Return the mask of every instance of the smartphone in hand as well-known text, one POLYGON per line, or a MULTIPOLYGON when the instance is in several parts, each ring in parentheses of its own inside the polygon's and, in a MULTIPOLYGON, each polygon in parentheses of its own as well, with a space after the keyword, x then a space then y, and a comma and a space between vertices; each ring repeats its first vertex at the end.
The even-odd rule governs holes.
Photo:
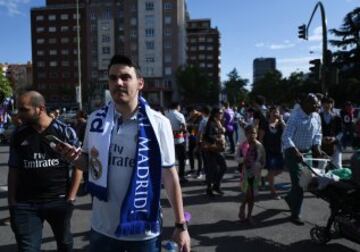
POLYGON ((48 140, 51 147, 56 147, 56 145, 61 144, 65 144, 64 142, 57 137, 53 135, 47 135, 44 137, 48 140))

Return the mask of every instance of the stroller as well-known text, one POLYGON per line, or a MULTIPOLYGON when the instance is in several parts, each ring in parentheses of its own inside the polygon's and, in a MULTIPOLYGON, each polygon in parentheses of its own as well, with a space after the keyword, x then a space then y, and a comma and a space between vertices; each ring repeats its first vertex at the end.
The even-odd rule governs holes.
MULTIPOLYGON (((325 187, 319 188, 319 182, 322 178, 319 172, 317 171, 306 162, 304 162, 304 166, 310 170, 313 176, 308 186, 308 190, 313 194, 329 203, 330 212, 330 216, 327 221, 326 226, 315 226, 310 231, 311 240, 318 244, 325 244, 334 238, 343 237, 352 241, 360 244, 360 184, 353 179, 349 180, 341 180, 327 184, 325 187)), ((326 171, 333 168, 330 164, 325 167, 326 171)), ((352 167, 353 170, 356 167, 352 167)))

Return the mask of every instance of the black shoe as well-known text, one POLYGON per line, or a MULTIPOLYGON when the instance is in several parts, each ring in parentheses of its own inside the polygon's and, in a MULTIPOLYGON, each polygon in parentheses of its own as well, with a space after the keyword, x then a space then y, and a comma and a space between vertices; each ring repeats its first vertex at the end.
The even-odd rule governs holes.
POLYGON ((291 216, 290 219, 290 221, 296 225, 301 226, 305 224, 303 220, 298 216, 291 216))
POLYGON ((215 197, 215 195, 211 189, 207 189, 206 192, 206 194, 210 197, 215 197))
POLYGON ((213 191, 221 195, 224 195, 224 192, 219 188, 213 188, 213 191))

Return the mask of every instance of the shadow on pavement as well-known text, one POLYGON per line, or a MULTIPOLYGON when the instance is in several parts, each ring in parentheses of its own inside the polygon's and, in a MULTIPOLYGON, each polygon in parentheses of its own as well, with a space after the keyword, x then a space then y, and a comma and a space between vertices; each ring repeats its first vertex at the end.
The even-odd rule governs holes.
MULTIPOLYGON (((89 233, 87 230, 86 232, 74 233, 73 234, 73 238, 80 237, 82 236, 82 241, 86 242, 86 245, 82 248, 74 248, 73 251, 76 252, 84 251, 84 252, 88 250, 89 238, 89 233)), ((12 244, 8 245, 0 246, 0 251, 3 252, 12 252, 17 251, 17 247, 16 244, 12 244)), ((55 240, 53 236, 52 237, 44 238, 42 240, 42 245, 46 243, 52 242, 56 241, 55 240)), ((41 251, 52 252, 56 252, 57 250, 53 249, 55 250, 42 249, 41 251)))
POLYGON ((285 245, 261 238, 246 238, 241 236, 237 236, 233 237, 226 236, 216 238, 214 242, 217 243, 216 252, 235 251, 249 251, 256 252, 260 251, 273 252, 283 252, 287 251, 296 252, 305 252, 303 251, 312 252, 355 252, 355 250, 350 249, 342 245, 338 244, 330 244, 323 246, 313 244, 311 241, 307 240, 297 242, 289 245, 285 245), (233 250, 238 246, 239 250, 233 250))

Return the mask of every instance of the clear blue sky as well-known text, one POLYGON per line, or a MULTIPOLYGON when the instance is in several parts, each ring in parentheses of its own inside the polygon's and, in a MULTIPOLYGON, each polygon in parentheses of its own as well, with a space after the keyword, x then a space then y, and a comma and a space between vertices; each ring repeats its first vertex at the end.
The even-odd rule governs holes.
MULTIPOLYGON (((321 22, 319 9, 312 22, 309 33, 310 41, 302 41, 297 38, 297 27, 303 23, 307 24, 313 9, 317 1, 313 0, 187 0, 188 8, 191 18, 211 18, 213 27, 217 26, 221 34, 221 72, 222 80, 226 79, 227 74, 235 67, 242 78, 252 79, 252 62, 255 57, 275 57, 277 61, 277 67, 285 76, 294 71, 308 69, 308 61, 313 58, 321 57, 321 22)), ((30 7, 45 6, 45 0, 0 0, 0 28, 1 32, 0 53, 0 63, 24 63, 31 60, 30 15, 30 7)), ((360 6, 360 0, 322 0, 326 11, 328 29, 333 28, 339 28, 345 15, 356 7, 360 6)))

